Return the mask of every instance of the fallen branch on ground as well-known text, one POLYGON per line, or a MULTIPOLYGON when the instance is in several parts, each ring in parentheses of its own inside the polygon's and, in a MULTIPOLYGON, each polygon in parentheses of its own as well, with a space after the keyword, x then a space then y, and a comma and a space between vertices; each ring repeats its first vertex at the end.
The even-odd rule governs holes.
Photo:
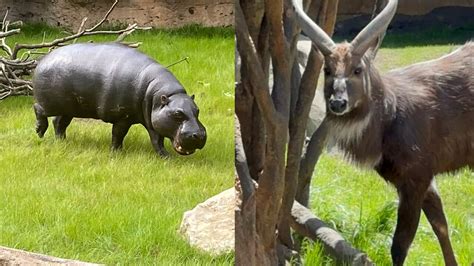
POLYGON ((297 233, 306 237, 312 240, 321 242, 324 246, 327 253, 336 260, 338 264, 349 265, 373 265, 373 264, 366 254, 361 251, 354 248, 336 231, 327 225, 313 214, 310 210, 299 203, 295 201, 292 208, 291 213, 292 218, 291 222, 291 226, 297 233))

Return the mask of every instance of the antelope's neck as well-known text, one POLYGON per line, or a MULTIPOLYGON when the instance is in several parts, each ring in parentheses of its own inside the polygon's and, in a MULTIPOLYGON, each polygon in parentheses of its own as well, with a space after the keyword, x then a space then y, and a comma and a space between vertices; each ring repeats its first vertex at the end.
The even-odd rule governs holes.
POLYGON ((382 158, 382 145, 384 128, 392 116, 392 111, 395 107, 391 97, 384 97, 386 93, 381 85, 378 91, 373 91, 372 98, 366 110, 357 113, 350 117, 342 117, 331 115, 327 116, 329 127, 329 136, 333 143, 342 151, 346 159, 356 164, 365 168, 372 168, 376 166, 382 158))

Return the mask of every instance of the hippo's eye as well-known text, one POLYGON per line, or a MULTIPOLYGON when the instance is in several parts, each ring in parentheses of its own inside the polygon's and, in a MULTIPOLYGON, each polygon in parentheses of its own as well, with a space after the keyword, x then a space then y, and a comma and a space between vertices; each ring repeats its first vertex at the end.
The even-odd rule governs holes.
POLYGON ((181 110, 175 110, 173 114, 174 118, 181 120, 185 118, 185 115, 183 111, 181 110))
POLYGON ((200 110, 198 108, 196 111, 196 116, 200 116, 199 115, 200 110))

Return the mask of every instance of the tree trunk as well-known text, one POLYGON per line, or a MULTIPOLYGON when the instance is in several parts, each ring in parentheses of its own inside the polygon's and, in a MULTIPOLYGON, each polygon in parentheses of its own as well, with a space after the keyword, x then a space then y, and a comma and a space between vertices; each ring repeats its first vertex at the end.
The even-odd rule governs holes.
MULTIPOLYGON (((236 2, 235 12, 236 22, 237 50, 241 60, 240 69, 241 80, 237 80, 236 91, 236 160, 238 206, 236 213, 236 265, 281 265, 292 257, 298 257, 295 252, 290 225, 312 239, 325 235, 312 224, 315 218, 307 219, 309 210, 305 208, 292 216, 295 197, 308 205, 308 194, 300 198, 301 191, 309 191, 309 181, 324 143, 326 132, 324 125, 313 135, 305 157, 302 154, 308 117, 322 64, 322 56, 313 47, 305 70, 302 74, 295 63, 297 54, 296 48, 299 30, 296 23, 292 0, 276 0, 259 1, 241 0, 236 2), (269 89, 269 76, 270 62, 272 65, 273 87, 269 89), (254 186, 253 180, 258 180, 258 185, 254 186), (309 230, 302 230, 308 226, 309 230)), ((338 1, 323 0, 323 7, 319 12, 320 22, 330 35, 334 29, 338 1)), ((345 247, 351 247, 333 229, 329 240, 337 239, 338 243, 328 242, 327 246, 340 246, 343 242, 345 247)), ((355 249, 336 249, 334 251, 344 257, 348 250, 355 251, 355 249)), ((310 0, 305 2, 305 6, 315 7, 310 0)))

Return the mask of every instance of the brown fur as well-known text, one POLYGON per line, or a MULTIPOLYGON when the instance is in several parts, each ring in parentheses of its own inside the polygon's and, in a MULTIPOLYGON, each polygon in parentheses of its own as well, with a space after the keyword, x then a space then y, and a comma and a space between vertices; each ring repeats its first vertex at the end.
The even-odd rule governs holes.
POLYGON ((439 59, 417 64, 391 71, 381 77, 372 64, 370 51, 360 59, 352 55, 350 43, 339 44, 331 54, 325 57, 327 67, 331 73, 325 77, 325 96, 327 101, 332 92, 332 78, 338 76, 347 77, 350 112, 343 115, 335 115, 328 110, 327 119, 337 143, 350 159, 360 164, 374 167, 383 178, 396 186, 400 197, 397 226, 392 247, 392 258, 395 265, 403 264, 407 252, 416 232, 421 209, 425 212, 440 242, 446 265, 456 265, 449 238, 447 225, 440 199, 433 182, 433 175, 458 169, 464 166, 474 167, 474 42, 469 42, 456 51, 439 59), (358 75, 353 74, 354 68, 362 66, 362 74, 358 75), (371 83, 364 89, 361 75, 366 75, 366 81, 371 83))

